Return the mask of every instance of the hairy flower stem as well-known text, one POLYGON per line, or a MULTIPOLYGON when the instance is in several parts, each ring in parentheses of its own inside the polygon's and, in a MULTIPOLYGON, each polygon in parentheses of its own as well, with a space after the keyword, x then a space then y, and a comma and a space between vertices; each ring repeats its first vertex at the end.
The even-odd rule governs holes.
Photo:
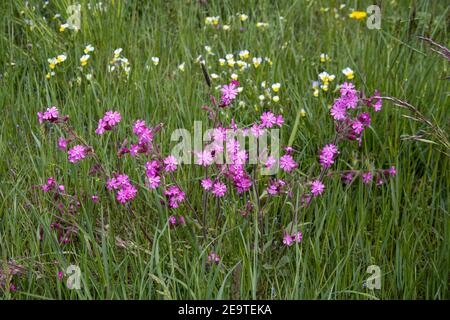
MULTIPOLYGON (((206 240, 207 232, 207 225, 206 221, 207 213, 207 206, 208 194, 207 192, 203 192, 202 208, 203 210, 203 235, 206 240)), ((208 177, 208 167, 205 167, 205 173, 204 175, 206 180, 208 177)))

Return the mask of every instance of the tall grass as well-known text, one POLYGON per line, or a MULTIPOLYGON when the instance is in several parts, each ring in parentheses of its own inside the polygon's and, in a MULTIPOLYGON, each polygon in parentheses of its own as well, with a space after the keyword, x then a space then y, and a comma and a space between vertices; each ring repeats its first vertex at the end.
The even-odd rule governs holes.
MULTIPOLYGON (((262 1, 257 4, 241 1, 155 1, 146 3, 116 0, 107 2, 107 12, 101 13, 87 10, 87 1, 82 1, 82 30, 59 33, 57 24, 43 22, 41 9, 32 10, 21 1, 1 1, 0 6, 0 105, 4 116, 0 126, 0 260, 4 266, 12 259, 26 269, 14 279, 18 291, 0 289, 0 297, 6 299, 422 299, 448 299, 450 278, 449 158, 429 144, 401 140, 402 135, 416 134, 423 124, 405 119, 392 103, 385 102, 382 111, 376 115, 360 149, 351 147, 345 151, 352 163, 339 162, 341 170, 353 166, 365 168, 395 165, 399 169, 396 178, 381 188, 368 187, 359 182, 346 186, 331 179, 324 195, 310 206, 297 212, 304 236, 301 244, 286 248, 281 244, 279 225, 290 223, 302 190, 295 188, 293 198, 273 200, 264 213, 264 233, 260 234, 258 217, 242 218, 238 212, 241 199, 217 204, 210 198, 208 222, 220 213, 220 229, 212 229, 204 240, 200 226, 187 211, 188 226, 170 230, 167 221, 170 214, 155 193, 141 190, 134 208, 138 216, 132 216, 104 190, 104 183, 88 176, 88 163, 73 166, 56 147, 57 133, 47 133, 38 125, 36 113, 49 105, 57 105, 70 119, 79 134, 91 140, 102 162, 116 167, 115 152, 110 148, 119 138, 95 137, 96 121, 109 109, 120 110, 125 124, 141 118, 153 124, 164 123, 164 129, 158 137, 167 154, 171 149, 170 134, 176 128, 193 129, 194 120, 207 120, 200 107, 209 100, 201 69, 194 61, 209 44, 220 56, 243 49, 272 59, 273 67, 253 77, 256 84, 264 80, 283 83, 281 103, 286 124, 281 133, 283 145, 291 138, 292 146, 297 150, 302 169, 317 166, 317 150, 330 139, 333 127, 326 107, 332 103, 332 95, 314 98, 310 84, 321 70, 319 54, 326 51, 333 59, 325 68, 342 79, 341 70, 347 66, 356 71, 355 83, 369 94, 377 87, 385 95, 408 101, 448 133, 448 80, 448 63, 428 50, 418 36, 426 35, 445 45, 449 38, 446 22, 449 13, 444 1, 383 1, 381 30, 369 30, 363 21, 335 19, 333 9, 342 2, 328 1, 262 1), (34 193, 30 186, 41 184, 49 176, 57 177, 72 193, 97 192, 103 200, 98 204, 83 202, 79 211, 79 240, 62 247, 49 229, 52 218, 52 202, 34 193), (226 20, 240 12, 250 15, 245 32, 234 29, 228 32, 204 28, 204 17, 218 14, 226 20), (128 81, 118 81, 106 71, 114 49, 119 47, 130 61, 132 70, 128 81), (88 67, 93 68, 94 80, 77 82, 79 58, 88 42, 96 48, 88 67), (79 266, 81 273, 81 290, 70 290, 56 275, 72 264, 79 266), (63 71, 46 81, 47 59, 63 52, 69 55, 63 71), (378 265, 382 272, 381 290, 363 287, 368 265, 378 265), (208 253, 214 249, 223 258, 217 267, 206 264, 208 253), (270 22, 270 27, 263 32, 255 27, 257 21, 270 22), (153 56, 160 56, 160 64, 154 67, 149 59, 153 56), (177 72, 177 66, 186 61, 186 72, 177 72), (297 117, 303 107, 307 117, 297 117), (34 21, 32 29, 24 19, 34 21)), ((197 178, 203 172, 194 165, 181 167, 176 174, 198 210, 202 207, 202 195, 197 178)), ((259 116, 255 97, 245 106, 228 110, 224 115, 246 124, 259 116)), ((132 160, 122 160, 119 165, 143 186, 143 168, 137 167, 132 160)), ((48 21, 57 11, 64 16, 68 1, 54 1, 47 7, 48 21)), ((344 1, 347 5, 364 11, 370 1, 344 1)), ((124 137, 130 134, 130 126, 121 125, 116 135, 124 137)), ((207 65, 215 66, 217 57, 207 57, 207 65)))

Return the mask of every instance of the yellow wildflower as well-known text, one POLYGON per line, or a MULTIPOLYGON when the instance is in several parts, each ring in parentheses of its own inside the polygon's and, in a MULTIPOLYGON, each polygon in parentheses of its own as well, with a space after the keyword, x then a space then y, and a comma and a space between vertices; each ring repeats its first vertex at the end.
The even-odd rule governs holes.
POLYGON ((348 68, 343 69, 342 72, 347 78, 348 79, 350 80, 354 78, 354 71, 351 69, 347 67, 348 68))
POLYGON ((349 16, 350 18, 358 20, 362 20, 362 19, 366 18, 367 14, 366 12, 362 11, 353 11, 349 16))
POLYGON ((86 54, 84 55, 80 58, 80 60, 81 66, 85 66, 87 63, 90 57, 90 55, 86 54))

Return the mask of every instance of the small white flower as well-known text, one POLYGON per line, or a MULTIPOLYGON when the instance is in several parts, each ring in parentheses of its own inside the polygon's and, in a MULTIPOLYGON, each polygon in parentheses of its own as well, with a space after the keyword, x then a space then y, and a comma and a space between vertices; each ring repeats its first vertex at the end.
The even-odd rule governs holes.
POLYGON ((240 14, 239 17, 240 21, 242 21, 242 22, 247 20, 248 19, 248 15, 244 14, 240 14))
POLYGON ((281 84, 279 83, 273 83, 271 87, 274 92, 278 92, 281 86, 281 84))
POLYGON ((64 54, 60 54, 62 55, 58 55, 56 58, 56 59, 58 62, 59 63, 64 62, 67 58, 68 57, 64 54))
POLYGON ((114 57, 117 58, 119 57, 121 52, 122 52, 123 49, 121 48, 117 48, 119 49, 114 50, 114 57))
POLYGON ((348 79, 350 80, 354 78, 354 71, 348 67, 344 69, 343 68, 342 72, 347 78, 348 79))
POLYGON ((90 53, 88 52, 93 52, 95 50, 93 46, 90 44, 89 44, 85 47, 84 52, 86 54, 90 53))
POLYGON ((256 25, 256 27, 261 29, 266 28, 270 25, 269 24, 265 22, 258 22, 256 25))
POLYGON ((152 57, 151 59, 153 64, 156 66, 159 64, 159 58, 157 57, 152 57))
POLYGON ((82 66, 85 66, 86 65, 88 60, 90 57, 90 55, 86 54, 84 55, 80 58, 80 62, 82 66))
POLYGON ((260 57, 254 57, 252 60, 253 64, 255 68, 258 68, 262 62, 262 58, 260 57))
POLYGON ((249 52, 248 50, 243 50, 239 52, 239 57, 244 60, 249 58, 250 53, 249 52))

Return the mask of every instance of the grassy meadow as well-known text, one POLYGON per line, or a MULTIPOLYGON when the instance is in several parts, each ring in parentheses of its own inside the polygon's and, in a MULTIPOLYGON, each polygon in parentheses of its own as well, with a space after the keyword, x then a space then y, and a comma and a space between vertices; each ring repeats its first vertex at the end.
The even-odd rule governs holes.
POLYGON ((80 1, 80 30, 60 27, 68 21, 70 1, 29 1, 9 0, 0 2, 0 106, 4 117, 0 129, 0 299, 448 299, 450 280, 449 152, 411 112, 384 100, 381 112, 371 112, 372 120, 359 147, 355 141, 340 143, 340 153, 331 170, 373 170, 395 166, 398 174, 381 185, 363 183, 359 179, 344 185, 337 175, 324 180, 325 192, 308 206, 301 206, 305 178, 319 174, 318 151, 333 138, 335 126, 328 110, 337 96, 336 86, 348 80, 341 70, 351 68, 355 87, 370 96, 377 88, 383 96, 395 97, 411 104, 442 131, 448 142, 449 108, 449 63, 418 37, 423 35, 449 47, 449 7, 447 1, 375 1, 381 3, 381 29, 368 29, 366 19, 350 19, 351 10, 366 11, 371 1, 201 1, 185 0, 163 1, 80 1), (225 124, 250 125, 268 110, 283 115, 284 123, 280 131, 280 144, 294 147, 294 157, 299 165, 292 177, 281 171, 276 174, 292 181, 291 195, 264 196, 265 178, 258 179, 247 193, 237 194, 229 184, 226 198, 205 197, 200 183, 205 169, 197 165, 179 165, 173 175, 194 210, 185 203, 174 210, 166 206, 162 189, 150 190, 145 183, 145 157, 116 156, 122 141, 135 139, 131 127, 136 119, 144 119, 148 125, 164 124, 154 138, 166 156, 176 144, 169 138, 176 128, 194 131, 194 121, 202 121, 204 129, 212 126, 202 105, 211 105, 209 92, 220 98, 219 86, 229 83, 234 72, 243 89, 231 106, 221 109, 217 116, 225 124), (58 138, 64 134, 60 126, 39 124, 37 113, 55 105, 61 114, 68 115, 72 129, 90 145, 107 172, 126 172, 139 191, 134 201, 122 206, 105 186, 105 179, 91 172, 95 160, 90 156, 75 164, 68 161, 66 152, 58 149, 58 138), (38 188, 51 176, 78 200, 77 208, 65 218, 77 231, 72 241, 62 244, 51 225, 59 214, 59 201, 38 188), (241 50, 248 50, 248 70, 231 72, 229 67, 220 65, 219 59, 233 53, 236 58, 241 50), (98 122, 109 109, 120 112, 122 120, 113 131, 100 135, 95 133, 98 122), (283 228, 294 223, 302 230, 302 241, 291 246, 283 245, 283 228), (364 285, 371 274, 366 269, 375 264, 381 272, 381 287, 377 289, 364 285), (335 76, 327 91, 311 87, 323 70, 335 76), (119 47, 129 69, 107 69, 119 47), (81 288, 69 289, 66 283, 73 274, 67 268, 77 266, 81 288), (173 227, 167 221, 172 214, 185 216, 186 225, 173 227), (213 85, 208 89, 199 61, 203 58, 213 85), (88 43, 94 48, 83 68, 80 60, 88 43), (51 70, 48 60, 62 54, 67 58, 51 70), (249 202, 256 208, 246 217, 239 212, 249 202), (207 262, 211 251, 221 257, 217 264, 207 262), (220 16, 219 25, 205 23, 205 18, 220 16), (270 86, 276 82, 281 84, 276 100, 270 86), (253 57, 262 57, 259 67, 254 67, 253 57), (321 63, 321 53, 330 57, 321 63))

